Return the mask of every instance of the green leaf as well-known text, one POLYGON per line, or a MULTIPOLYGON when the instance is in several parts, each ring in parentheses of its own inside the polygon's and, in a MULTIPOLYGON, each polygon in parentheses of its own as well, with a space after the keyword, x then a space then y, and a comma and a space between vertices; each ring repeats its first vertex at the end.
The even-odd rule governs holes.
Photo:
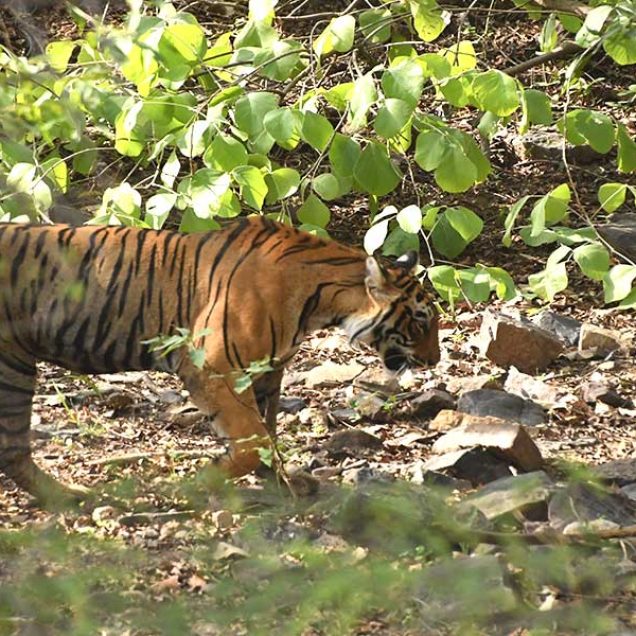
POLYGON ((298 65, 302 48, 300 44, 292 40, 276 40, 270 46, 259 51, 254 58, 254 66, 262 66, 259 72, 264 77, 277 81, 286 81, 294 76, 293 71, 298 65))
POLYGON ((142 200, 140 193, 127 182, 123 182, 117 186, 106 189, 103 195, 99 213, 101 215, 113 215, 121 219, 132 218, 139 218, 142 200))
POLYGON ((459 285, 466 298, 472 302, 486 302, 490 296, 491 290, 491 280, 489 275, 483 270, 475 268, 467 268, 458 271, 459 285))
POLYGON ((573 15, 565 13, 558 13, 558 18, 562 25, 564 29, 570 33, 576 34, 581 28, 584 22, 579 18, 573 15))
POLYGON ((159 193, 149 198, 146 202, 146 215, 145 220, 152 229, 161 229, 170 212, 175 205, 178 195, 175 193, 159 193))
POLYGON ((627 185, 620 183, 606 183, 601 185, 598 191, 598 198, 601 205, 604 210, 609 213, 613 212, 623 205, 626 197, 627 185))
POLYGON ((522 94, 524 112, 529 124, 535 124, 548 125, 552 123, 552 106, 549 97, 543 91, 532 89, 525 89, 522 94))
POLYGON ((630 136, 626 128, 623 124, 619 123, 617 127, 618 155, 618 170, 623 173, 627 173, 636 171, 636 142, 630 136))
POLYGON ((367 114, 372 105, 374 104, 377 98, 377 93, 371 72, 360 77, 355 81, 351 98, 349 105, 350 109, 349 128, 354 131, 367 125, 367 114))
POLYGON ((365 39, 374 44, 383 43, 389 40, 391 36, 391 13, 389 9, 379 9, 370 9, 362 12, 359 16, 360 29, 365 39))
POLYGON ((47 178, 48 180, 62 192, 67 192, 69 183, 69 174, 68 167, 65 161, 55 154, 41 163, 40 167, 43 177, 47 178))
POLYGON ((425 78, 443 79, 449 76, 451 72, 451 67, 449 61, 444 56, 437 53, 425 53, 413 59, 419 64, 423 71, 425 78))
POLYGON ((232 175, 236 183, 239 185, 241 196, 246 203, 251 207, 258 210, 262 209, 263 204, 268 190, 264 177, 260 169, 249 165, 238 166, 232 171, 232 175))
POLYGON ((231 172, 235 167, 247 164, 248 155, 247 151, 241 142, 234 138, 219 132, 208 147, 205 153, 204 160, 207 166, 223 172, 231 172))
POLYGON ((461 296, 461 290, 458 283, 455 268, 448 265, 441 265, 428 268, 428 277, 435 289, 445 301, 450 302, 452 306, 461 296))
POLYGON ((614 127, 610 118, 603 113, 598 112, 585 109, 578 109, 567 113, 565 120, 565 128, 567 139, 575 145, 589 144, 596 152, 603 154, 607 153, 614 146, 615 134, 614 127))
POLYGON ((517 91, 517 83, 513 78, 498 70, 491 69, 491 70, 475 75, 473 80, 472 89, 473 94, 476 105, 482 110, 491 112, 499 116, 504 117, 513 113, 519 106, 519 97, 517 91))
POLYGON ((382 89, 387 98, 393 98, 401 100, 408 104, 413 108, 417 105, 420 99, 425 79, 424 71, 421 63, 413 59, 402 59, 384 71, 381 80, 382 89))
POLYGON ((345 83, 338 84, 327 90, 323 94, 324 97, 328 104, 340 112, 344 112, 348 107, 353 93, 354 83, 352 82, 343 82, 345 83))
POLYGON ((445 59, 449 62, 451 75, 458 75, 474 69, 476 66, 477 56, 473 44, 469 41, 463 40, 447 49, 442 49, 441 53, 445 59))
POLYGON ((568 210, 568 205, 571 198, 571 192, 568 184, 563 183, 553 189, 547 196, 545 206, 545 221, 547 225, 553 225, 561 221, 567 216, 568 210))
POLYGON ((340 196, 340 184, 337 178, 333 174, 327 173, 319 175, 312 180, 312 188, 323 200, 332 200, 340 196))
POLYGON ((438 220, 431 234, 431 238, 433 245, 438 252, 451 259, 457 256, 480 234, 483 227, 483 220, 472 211, 462 206, 449 208, 439 215, 438 220))
MULTIPOLYGON (((630 28, 626 28, 617 29, 614 33, 609 32, 603 40, 603 47, 605 51, 614 61, 620 65, 627 65, 636 64, 636 25, 630 28)), ((632 16, 632 25, 634 25, 634 19, 632 16)))
POLYGON ((292 195, 297 191, 300 184, 300 175, 296 170, 289 168, 280 168, 273 171, 264 177, 268 188, 268 193, 267 198, 268 202, 274 202, 288 197, 292 195))
POLYGON ((506 247, 510 247, 512 243, 512 233, 517 218, 522 209, 531 196, 526 195, 510 206, 504 222, 505 233, 501 243, 506 247))
POLYGON ((193 158, 202 155, 206 147, 209 136, 207 131, 210 131, 211 123, 206 120, 200 120, 194 122, 184 130, 182 131, 177 140, 177 146, 183 155, 189 158, 193 158))
POLYGON ((355 26, 355 18, 350 15, 344 15, 332 19, 329 24, 314 42, 313 47, 314 51, 318 57, 323 57, 335 51, 342 53, 349 51, 353 45, 355 26))
POLYGON ((334 132, 333 127, 327 118, 321 115, 308 111, 303 114, 301 135, 304 140, 317 151, 322 152, 328 145, 334 132))
POLYGON ((545 300, 552 301, 557 294, 567 288, 568 284, 568 278, 566 264, 561 262, 536 274, 530 275, 528 279, 529 287, 536 295, 545 300))
POLYGON ((288 107, 283 107, 271 111, 266 114, 264 120, 264 127, 268 134, 282 147, 289 150, 295 148, 300 140, 303 118, 302 113, 296 109, 288 107))
POLYGON ((556 26, 556 14, 551 13, 543 25, 540 36, 540 50, 545 54, 554 50, 558 42, 558 36, 556 26))
POLYGON ((575 261, 579 266, 584 275, 594 280, 602 280, 609 269, 610 261, 610 256, 608 251, 602 244, 586 244, 576 247, 573 251, 573 256, 575 261))
POLYGON ((403 100, 394 98, 388 98, 383 106, 379 110, 374 122, 374 130, 381 136, 387 139, 391 138, 399 133, 409 120, 413 111, 412 107, 403 100))
POLYGON ((382 254, 386 256, 401 256, 411 250, 419 251, 419 237, 414 234, 406 232, 400 227, 394 227, 384 241, 382 248, 382 254))
POLYGON ((396 187, 400 180, 400 175, 397 169, 391 160, 385 147, 375 141, 370 141, 362 152, 354 168, 354 177, 363 190, 378 197, 386 195, 396 187))
POLYGON ((206 218, 204 219, 197 216, 191 209, 187 209, 182 216, 179 228, 180 232, 188 233, 207 232, 220 229, 220 226, 218 222, 211 218, 206 218))
POLYGON ((297 214, 298 218, 302 223, 324 228, 328 225, 331 215, 329 208, 314 194, 310 194, 298 210, 297 214))
POLYGON ((162 57, 169 62, 174 60, 173 51, 185 61, 194 63, 203 59, 207 46, 204 32, 200 25, 186 22, 168 25, 163 31, 159 45, 159 52, 162 57))
POLYGON ((411 234, 419 234, 422 228, 422 211, 420 207, 416 205, 410 205, 400 211, 397 215, 396 219, 401 229, 405 232, 411 234))
POLYGON ((180 163, 175 150, 173 150, 164 164, 160 176, 162 184, 167 188, 172 188, 177 177, 180 171, 180 163))
POLYGON ((217 67, 222 67, 229 63, 231 59, 232 49, 232 45, 231 40, 232 36, 232 32, 227 32, 218 36, 210 48, 208 48, 204 57, 204 63, 206 66, 217 67))
POLYGON ((45 48, 46 55, 53 70, 62 73, 66 71, 71 56, 77 44, 77 43, 71 40, 63 40, 51 42, 45 48))
POLYGON ((510 300, 517 296, 518 292, 516 288, 513 280, 508 272, 501 268, 497 267, 488 267, 478 264, 478 267, 487 273, 491 281, 491 291, 494 291, 500 300, 510 300))
POLYGON ((478 180, 478 173, 474 163, 467 157, 462 148, 456 146, 452 146, 435 172, 435 180, 438 186, 443 190, 450 193, 463 192, 469 189, 478 180))
POLYGON ((201 168, 191 178, 189 191, 191 199, 191 203, 194 213, 200 218, 209 218, 215 215, 221 207, 223 197, 229 189, 231 184, 231 179, 229 174, 206 168, 201 168))
POLYGON ((413 19, 413 25, 419 36, 425 42, 432 42, 442 33, 449 21, 449 15, 441 10, 435 1, 429 0, 409 0, 408 3, 413 19))
POLYGON ((364 248, 367 254, 373 255, 383 244, 386 238, 388 231, 388 220, 382 220, 373 224, 366 233, 364 239, 364 248))
POLYGON ((349 137, 340 133, 336 133, 331 144, 329 152, 329 160, 333 171, 338 177, 347 178, 353 176, 354 168, 360 156, 361 152, 360 145, 356 141, 349 137))
POLYGON ((278 96, 272 93, 266 92, 250 92, 238 99, 234 106, 234 120, 238 128, 247 134, 251 139, 255 138, 264 131, 264 121, 266 114, 278 107, 278 96))
POLYGON ((448 137, 440 130, 432 128, 419 134, 416 141, 415 160, 418 165, 425 171, 430 171, 436 169, 443 161, 449 151, 449 144, 448 137))
POLYGON ((636 277, 636 266, 624 264, 614 265, 603 277, 604 299, 606 304, 623 300, 629 295, 632 288, 632 284, 636 277))

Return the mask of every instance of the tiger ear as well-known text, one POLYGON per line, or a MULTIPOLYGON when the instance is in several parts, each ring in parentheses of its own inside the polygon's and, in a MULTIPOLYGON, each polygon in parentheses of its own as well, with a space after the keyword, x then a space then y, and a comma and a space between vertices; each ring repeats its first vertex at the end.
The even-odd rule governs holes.
POLYGON ((411 273, 415 273, 419 265, 419 254, 414 250, 410 250, 395 260, 395 265, 411 273))
POLYGON ((373 256, 366 259, 366 267, 365 284, 368 292, 371 297, 378 299, 391 297, 393 289, 387 275, 378 262, 373 256))

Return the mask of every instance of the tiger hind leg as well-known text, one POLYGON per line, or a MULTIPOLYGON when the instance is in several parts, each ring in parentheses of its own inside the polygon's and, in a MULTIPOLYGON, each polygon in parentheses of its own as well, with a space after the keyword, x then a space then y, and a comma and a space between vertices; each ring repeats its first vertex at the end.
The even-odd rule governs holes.
POLYGON ((32 403, 35 385, 35 368, 34 361, 26 363, 20 359, 1 354, 0 359, 0 470, 18 486, 33 496, 45 507, 64 507, 76 502, 87 495, 88 491, 80 487, 63 485, 38 467, 33 460, 30 445, 30 426, 32 403))

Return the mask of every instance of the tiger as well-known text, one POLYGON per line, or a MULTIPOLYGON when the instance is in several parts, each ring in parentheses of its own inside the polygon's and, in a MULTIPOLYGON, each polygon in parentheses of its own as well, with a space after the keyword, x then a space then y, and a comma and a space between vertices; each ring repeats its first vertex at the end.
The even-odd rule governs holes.
POLYGON ((367 343, 380 354, 386 368, 394 373, 411 366, 432 367, 441 359, 434 289, 418 278, 418 254, 412 251, 397 259, 369 256, 359 249, 282 224, 261 215, 241 218, 216 231, 189 234, 168 230, 154 230, 123 226, 0 224, 0 471, 44 506, 53 501, 82 500, 91 490, 58 481, 35 464, 30 445, 31 410, 36 386, 36 361, 49 362, 83 375, 140 370, 167 371, 179 375, 194 404, 213 421, 216 430, 228 440, 227 452, 215 463, 227 479, 253 473, 260 465, 259 449, 271 447, 284 370, 308 334, 324 328, 341 327, 352 342, 367 343), (196 361, 185 345, 166 353, 151 345, 154 339, 176 333, 179 328, 192 335, 203 360, 196 361), (238 391, 235 376, 257 360, 270 360, 269 368, 254 376, 251 387, 238 391))

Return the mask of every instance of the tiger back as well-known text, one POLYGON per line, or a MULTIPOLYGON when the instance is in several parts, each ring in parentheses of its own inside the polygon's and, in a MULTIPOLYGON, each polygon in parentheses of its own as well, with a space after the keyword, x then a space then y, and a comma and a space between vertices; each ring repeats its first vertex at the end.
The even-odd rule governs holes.
POLYGON ((431 295, 413 274, 417 264, 412 255, 387 267, 354 248, 307 234, 260 216, 240 220, 217 232, 190 235, 125 227, 0 225, 0 470, 45 503, 85 495, 83 488, 61 485, 33 463, 29 441, 31 410, 36 380, 36 361, 46 361, 83 374, 146 369, 156 369, 178 373, 199 409, 214 418, 216 428, 231 441, 229 451, 219 464, 228 476, 241 476, 259 465, 259 448, 271 444, 283 371, 307 333, 320 328, 340 325, 352 339, 367 342, 380 353, 387 367, 396 371, 405 366, 434 364, 440 359, 436 316, 431 295), (176 334, 178 327, 192 335, 194 345, 204 352, 202 366, 195 364, 184 346, 164 357, 150 346, 154 338, 176 334), (238 393, 232 379, 255 360, 269 359, 273 370, 259 376, 249 390, 238 393))

